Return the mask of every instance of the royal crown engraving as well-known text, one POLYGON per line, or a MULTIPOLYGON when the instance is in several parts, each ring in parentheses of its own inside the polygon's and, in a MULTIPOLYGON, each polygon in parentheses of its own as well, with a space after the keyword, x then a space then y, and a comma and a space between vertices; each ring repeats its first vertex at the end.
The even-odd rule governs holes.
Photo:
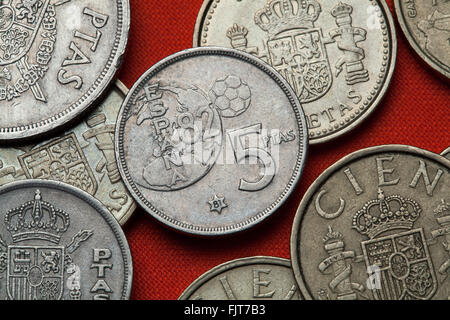
POLYGON ((247 37, 248 33, 248 29, 242 26, 237 25, 239 24, 235 24, 230 28, 228 29, 227 33, 227 37, 231 40, 231 44, 233 48, 235 48, 246 49, 248 46, 248 42, 247 37))
POLYGON ((357 212, 353 219, 353 228, 363 235, 367 236, 371 239, 384 232, 397 229, 405 229, 410 230, 422 211, 418 203, 411 199, 407 199, 397 195, 385 196, 383 190, 379 189, 378 193, 378 197, 376 200, 372 200, 365 204, 362 209, 357 212))
POLYGON ((11 236, 13 245, 8 245, 0 236, 0 273, 7 272, 6 291, 8 299, 15 300, 57 300, 62 299, 64 292, 64 284, 67 284, 70 298, 76 300, 81 299, 81 284, 73 285, 73 277, 69 277, 65 282, 65 273, 71 275, 80 268, 74 264, 70 255, 78 249, 82 243, 88 240, 94 233, 89 230, 82 230, 73 237, 71 243, 66 246, 60 245, 62 235, 67 232, 70 225, 70 217, 68 213, 43 200, 41 192, 37 189, 33 200, 29 201, 18 207, 10 210, 5 214, 5 225, 11 236), (41 241, 43 245, 28 245, 34 241, 41 241))
MULTIPOLYGON (((438 222, 442 228, 432 232, 432 239, 426 240, 424 228, 415 228, 414 224, 418 221, 422 212, 421 206, 414 200, 398 195, 385 195, 383 190, 379 188, 377 198, 369 201, 354 215, 351 228, 369 239, 361 241, 362 255, 356 255, 353 251, 343 252, 345 246, 344 237, 330 228, 328 234, 324 239, 325 249, 329 257, 322 262, 318 270, 323 271, 333 265, 335 272, 335 278, 329 283, 338 300, 343 297, 358 298, 350 289, 350 278, 352 274, 352 264, 364 261, 367 269, 376 268, 379 272, 380 285, 369 289, 371 297, 360 296, 364 298, 380 300, 427 300, 432 298, 437 291, 438 283, 428 246, 435 243, 434 239, 443 236, 450 238, 450 215, 447 204, 443 203, 435 212, 438 222)), ((442 274, 449 273, 450 259, 443 264, 440 270, 442 274)), ((444 243, 444 250, 449 249, 444 243)))
POLYGON ((0 4, 0 67, 3 67, 0 76, 0 100, 5 100, 10 101, 20 96, 27 91, 31 90, 36 100, 45 103, 47 100, 46 95, 39 82, 45 75, 48 70, 48 66, 53 55, 57 32, 57 25, 55 8, 53 4, 50 4, 50 0, 3 0, 0 4), (36 48, 36 54, 31 54, 30 52, 32 48, 36 48))
POLYGON ((352 26, 352 17, 353 9, 350 5, 340 2, 329 12, 330 18, 335 18, 338 28, 330 32, 330 38, 324 38, 322 29, 316 26, 317 21, 323 13, 321 4, 316 0, 269 0, 264 8, 257 12, 254 19, 256 25, 267 33, 267 40, 264 40, 262 48, 249 46, 248 39, 249 32, 247 27, 236 24, 229 28, 226 34, 230 41, 233 48, 255 55, 269 63, 286 78, 296 92, 301 102, 306 103, 315 101, 327 94, 333 83, 333 77, 326 46, 334 42, 343 54, 336 63, 336 79, 345 69, 346 77, 346 83, 349 87, 362 82, 369 82, 369 74, 362 62, 365 58, 364 50, 356 45, 366 39, 366 30, 352 26))
POLYGON ((265 8, 256 13, 255 18, 255 23, 262 29, 268 33, 270 38, 272 38, 282 32, 292 29, 310 29, 314 28, 314 22, 318 19, 321 12, 321 5, 315 0, 273 0, 268 2, 265 8))
POLYGON ((60 240, 61 234, 67 231, 70 221, 69 215, 62 210, 56 208, 51 204, 42 200, 40 191, 37 190, 33 201, 30 201, 17 208, 9 210, 5 216, 5 225, 7 229, 11 234, 14 243, 29 240, 44 240, 58 244, 60 240))

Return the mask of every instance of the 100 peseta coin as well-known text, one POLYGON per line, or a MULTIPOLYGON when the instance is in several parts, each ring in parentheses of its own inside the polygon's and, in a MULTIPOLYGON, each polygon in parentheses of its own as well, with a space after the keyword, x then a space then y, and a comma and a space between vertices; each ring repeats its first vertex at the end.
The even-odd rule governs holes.
POLYGON ((366 1, 356 0, 334 1, 310 0, 254 0, 250 1, 216 0, 205 0, 197 20, 193 42, 193 46, 220 46, 234 48, 255 55, 271 65, 286 78, 297 94, 304 108, 309 128, 310 144, 322 143, 338 137, 352 130, 369 116, 378 105, 387 90, 394 71, 397 49, 397 43, 393 19, 385 1, 375 0, 366 1))
POLYGON ((265 219, 278 209, 294 189, 302 173, 308 143, 306 121, 300 104, 295 94, 285 80, 271 67, 253 56, 233 49, 217 48, 197 48, 181 52, 164 59, 145 73, 131 89, 122 107, 116 127, 116 153, 122 178, 137 202, 149 213, 168 226, 187 233, 208 236, 223 235, 238 232, 251 227, 265 219))
POLYGON ((450 161, 434 153, 409 146, 387 145, 360 150, 342 159, 325 171, 310 187, 301 203, 295 218, 291 236, 291 253, 293 269, 302 294, 308 299, 335 300, 354 300, 358 299, 381 300, 409 300, 450 299, 449 271, 450 261, 448 246, 450 238, 450 175, 450 161))
POLYGON ((130 295, 132 276, 132 261, 128 244, 120 226, 112 215, 103 206, 100 202, 85 192, 64 183, 41 180, 27 180, 12 183, 0 188, 1 223, 0 228, 0 270, 1 276, 0 299, 17 300, 113 300, 128 299, 130 295))
POLYGON ((122 60, 128 38, 130 19, 129 0, 76 0, 40 0, 36 1, 4 0, 0 6, 0 103, 3 115, 0 119, 0 140, 34 138, 69 122, 88 109, 102 94, 111 82, 122 60))

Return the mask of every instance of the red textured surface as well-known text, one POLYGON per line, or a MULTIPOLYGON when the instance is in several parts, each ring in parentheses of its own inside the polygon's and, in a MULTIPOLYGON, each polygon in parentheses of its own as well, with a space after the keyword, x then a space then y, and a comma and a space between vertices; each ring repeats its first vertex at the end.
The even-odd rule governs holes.
MULTIPOLYGON (((387 95, 372 116, 361 126, 346 136, 325 145, 310 147, 308 162, 301 181, 296 191, 283 208, 262 225, 236 236, 219 239, 198 239, 177 233, 161 225, 139 208, 134 216, 124 228, 132 251, 134 266, 134 277, 132 299, 177 299, 184 289, 199 276, 214 266, 232 259, 257 255, 268 255, 289 258, 289 243, 292 221, 303 194, 322 171, 347 154, 366 147, 384 144, 408 144, 439 153, 450 145, 449 117, 450 99, 449 85, 422 62, 409 46, 397 23, 398 51, 397 65, 391 85, 387 95)), ((169 0, 165 1, 145 0, 130 0, 132 12, 131 33, 127 55, 119 78, 129 87, 152 65, 172 53, 191 47, 195 21, 203 0, 169 0)), ((393 10, 392 0, 388 0, 389 4, 393 10)))

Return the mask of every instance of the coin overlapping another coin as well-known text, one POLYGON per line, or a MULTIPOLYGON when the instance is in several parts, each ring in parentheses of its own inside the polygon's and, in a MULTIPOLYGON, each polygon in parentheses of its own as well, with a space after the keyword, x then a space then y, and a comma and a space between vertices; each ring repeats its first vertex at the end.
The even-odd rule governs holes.
MULTIPOLYGON (((122 227, 138 206, 162 224, 187 236, 218 237, 243 232, 269 220, 295 191, 302 175, 310 145, 328 142, 350 132, 372 114, 388 91, 396 64, 397 42, 393 18, 385 1, 259 0, 249 1, 205 0, 197 18, 192 48, 172 54, 149 68, 129 90, 119 81, 109 89, 124 56, 130 25, 130 5, 128 0, 93 1, 5 0, 0 5, 0 103, 4 109, 0 124, 0 300, 129 300, 133 275, 131 253, 122 227)), ((439 155, 415 147, 402 145, 383 145, 355 151, 325 170, 308 189, 297 211, 291 232, 291 260, 265 256, 245 257, 222 264, 201 275, 181 295, 179 300, 265 299, 303 300, 409 300, 450 299, 450 247, 449 148, 439 155)), ((446 1, 395 1, 398 22, 411 46, 428 65, 448 79, 450 2, 446 1)))

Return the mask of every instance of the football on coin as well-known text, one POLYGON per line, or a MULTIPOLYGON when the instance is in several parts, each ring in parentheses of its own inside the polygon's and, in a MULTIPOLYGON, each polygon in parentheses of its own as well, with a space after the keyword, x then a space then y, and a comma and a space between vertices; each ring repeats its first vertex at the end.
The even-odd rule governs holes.
POLYGON ((226 118, 230 118, 238 116, 246 111, 250 105, 251 99, 251 92, 249 86, 238 77, 231 75, 217 80, 210 91, 209 95, 212 102, 214 104, 221 115, 226 118))

